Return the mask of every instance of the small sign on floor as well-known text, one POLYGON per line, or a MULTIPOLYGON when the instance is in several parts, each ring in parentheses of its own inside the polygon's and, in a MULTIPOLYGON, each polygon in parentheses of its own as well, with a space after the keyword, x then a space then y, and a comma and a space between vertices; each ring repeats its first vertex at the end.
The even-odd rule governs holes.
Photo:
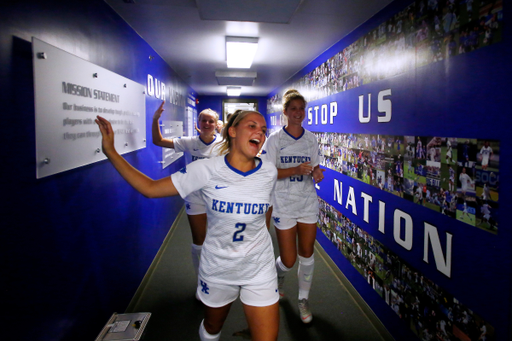
POLYGON ((114 313, 104 327, 98 336, 95 341, 141 341, 147 324, 152 313, 144 312, 141 313, 136 313, 120 314, 114 313))

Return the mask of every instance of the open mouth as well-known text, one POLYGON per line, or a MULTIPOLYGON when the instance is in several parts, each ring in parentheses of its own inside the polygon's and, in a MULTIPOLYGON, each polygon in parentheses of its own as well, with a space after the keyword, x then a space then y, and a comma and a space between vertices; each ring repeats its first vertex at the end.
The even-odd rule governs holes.
POLYGON ((256 147, 259 147, 260 144, 260 140, 258 139, 252 139, 248 142, 252 143, 250 144, 256 147))

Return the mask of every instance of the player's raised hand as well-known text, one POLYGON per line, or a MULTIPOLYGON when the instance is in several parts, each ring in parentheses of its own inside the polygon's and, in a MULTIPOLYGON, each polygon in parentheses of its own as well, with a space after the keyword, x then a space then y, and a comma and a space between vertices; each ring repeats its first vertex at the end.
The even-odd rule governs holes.
POLYGON ((156 111, 155 112, 153 118, 153 120, 158 120, 161 116, 163 112, 165 109, 163 107, 165 103, 165 99, 160 105, 156 111))
POLYGON ((111 152, 115 151, 114 142, 114 133, 111 125, 109 121, 108 121, 104 118, 98 115, 95 121, 98 125, 101 133, 102 135, 102 149, 104 153, 104 154, 108 156, 111 152))

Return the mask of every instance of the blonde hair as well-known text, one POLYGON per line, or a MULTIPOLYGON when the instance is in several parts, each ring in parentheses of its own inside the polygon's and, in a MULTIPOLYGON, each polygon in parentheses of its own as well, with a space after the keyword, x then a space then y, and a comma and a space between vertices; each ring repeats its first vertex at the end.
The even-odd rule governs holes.
POLYGON ((282 99, 283 103, 283 111, 285 112, 288 108, 291 102, 292 101, 297 99, 303 101, 306 106, 307 102, 303 96, 297 91, 299 90, 292 89, 288 89, 284 94, 282 99))
POLYGON ((200 121, 201 117, 201 115, 207 115, 214 116, 216 123, 219 119, 219 116, 217 112, 211 109, 207 108, 200 112, 198 116, 198 121, 200 121))
POLYGON ((264 118, 262 114, 257 111, 244 111, 239 109, 234 112, 231 116, 229 120, 226 124, 222 133, 223 140, 220 144, 219 151, 219 155, 228 154, 232 147, 232 143, 231 138, 229 135, 229 128, 238 126, 241 121, 248 115, 254 113, 261 115, 264 118))

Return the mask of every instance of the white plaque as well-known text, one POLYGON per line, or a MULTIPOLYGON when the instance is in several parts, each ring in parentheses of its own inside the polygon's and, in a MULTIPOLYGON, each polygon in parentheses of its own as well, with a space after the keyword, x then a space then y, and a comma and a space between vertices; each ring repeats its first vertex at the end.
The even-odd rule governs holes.
POLYGON ((41 178, 106 159, 101 150, 101 134, 94 120, 98 114, 111 122, 115 133, 115 145, 118 152, 122 154, 146 147, 145 101, 144 86, 57 48, 33 37, 33 55, 35 99, 36 149, 36 177, 41 178))
MULTIPOLYGON (((162 121, 161 131, 162 133, 162 137, 168 139, 172 140, 173 138, 182 137, 183 135, 183 122, 179 121, 162 121)), ((183 155, 183 152, 179 152, 177 153, 174 149, 170 148, 162 148, 162 170, 178 159, 183 155)))

